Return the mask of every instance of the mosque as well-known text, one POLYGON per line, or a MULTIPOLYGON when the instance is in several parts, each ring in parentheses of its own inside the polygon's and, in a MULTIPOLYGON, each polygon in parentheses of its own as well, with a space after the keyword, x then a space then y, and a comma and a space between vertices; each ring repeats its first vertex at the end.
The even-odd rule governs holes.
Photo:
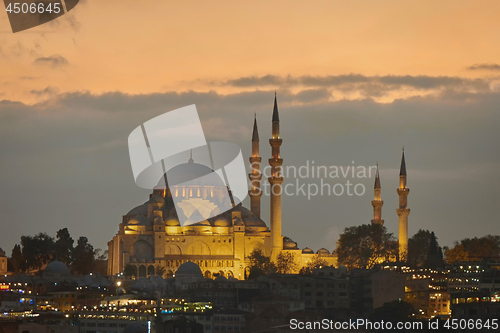
MULTIPOLYGON (((257 123, 255 118, 252 139, 251 172, 249 176, 251 182, 250 197, 250 210, 238 204, 227 210, 222 207, 225 193, 223 185, 216 186, 199 183, 187 186, 156 186, 148 201, 124 215, 117 234, 108 244, 108 275, 120 274, 126 265, 132 265, 137 277, 154 275, 157 267, 164 267, 168 277, 174 276, 181 263, 191 261, 199 265, 205 278, 220 276, 244 279, 249 271, 249 256, 254 249, 259 249, 274 260, 281 251, 293 252, 297 264, 301 267, 318 255, 330 265, 337 265, 336 256, 326 249, 321 249, 315 253, 310 248, 299 249, 296 243, 281 235, 281 190, 272 191, 270 229, 260 217, 260 203, 262 194, 260 164, 262 159, 259 154, 259 136, 257 123), (180 225, 178 214, 173 204, 172 196, 183 198, 195 202, 198 210, 226 211, 197 223, 180 225)), ((280 189, 283 178, 280 171, 283 160, 280 155, 280 148, 282 141, 279 131, 280 126, 277 100, 275 96, 272 118, 272 137, 270 141, 272 155, 269 161, 271 168, 270 184, 280 189)), ((166 176, 180 172, 192 179, 198 179, 214 171, 208 167, 197 163, 192 158, 186 163, 175 167, 168 171, 166 176)))
MULTIPOLYGON (((199 266, 205 278, 213 278, 221 276, 243 279, 248 276, 250 263, 249 257, 254 249, 259 249, 273 260, 283 251, 293 254, 299 269, 319 256, 330 265, 337 266, 337 258, 335 254, 323 248, 315 252, 309 248, 299 249, 291 239, 282 236, 281 227, 281 185, 283 181, 281 170, 283 160, 280 155, 280 147, 282 143, 277 99, 275 95, 272 117, 272 135, 269 141, 273 153, 269 161, 272 173, 268 179, 271 186, 277 189, 270 192, 270 227, 261 218, 260 213, 262 173, 260 171, 259 135, 256 118, 253 126, 250 180, 250 210, 239 204, 235 205, 231 197, 232 206, 227 209, 223 204, 228 202, 227 193, 231 196, 223 182, 218 186, 201 182, 169 186, 167 182, 161 180, 145 203, 130 210, 122 219, 118 232, 108 244, 108 275, 116 275, 122 273, 127 265, 131 266, 136 277, 146 277, 154 275, 159 267, 164 267, 166 277, 174 277, 181 264, 191 261, 199 266), (178 214, 184 214, 188 217, 203 211, 210 211, 212 217, 191 224, 186 222, 181 227, 178 214), (190 202, 180 211, 175 209, 173 198, 178 202, 190 202), (193 213, 193 206, 198 212, 193 213)), ((409 210, 405 202, 409 191, 406 187, 406 170, 403 152, 398 193, 400 198, 398 212, 399 220, 400 258, 405 258, 407 251, 407 230, 409 210)), ((188 162, 170 169, 163 177, 167 181, 170 174, 186 176, 190 179, 198 179, 213 172, 211 168, 194 162, 192 156, 188 162)), ((381 217, 382 200, 380 194, 380 180, 377 168, 375 183, 375 197, 372 203, 374 211, 373 224, 383 224, 381 217)))

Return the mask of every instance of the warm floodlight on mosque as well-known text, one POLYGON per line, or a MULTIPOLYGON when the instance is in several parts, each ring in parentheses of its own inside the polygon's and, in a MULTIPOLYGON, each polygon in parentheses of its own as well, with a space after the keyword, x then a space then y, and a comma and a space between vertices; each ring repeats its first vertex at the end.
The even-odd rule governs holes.
POLYGON ((180 224, 184 226, 204 221, 227 211, 244 200, 248 193, 248 189, 245 166, 241 150, 237 145, 227 142, 207 142, 201 124, 195 104, 168 112, 151 119, 134 129, 129 136, 128 141, 130 159, 135 182, 139 187, 147 189, 164 189, 163 196, 167 197, 174 206, 180 224))

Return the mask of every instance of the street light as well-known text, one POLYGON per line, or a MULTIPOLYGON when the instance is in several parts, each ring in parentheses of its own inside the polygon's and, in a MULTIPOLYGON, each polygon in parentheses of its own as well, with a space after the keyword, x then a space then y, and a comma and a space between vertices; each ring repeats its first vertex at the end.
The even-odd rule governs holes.
POLYGON ((120 287, 122 283, 121 281, 117 281, 116 283, 117 289, 116 287, 117 295, 118 296, 119 296, 120 288, 120 287))

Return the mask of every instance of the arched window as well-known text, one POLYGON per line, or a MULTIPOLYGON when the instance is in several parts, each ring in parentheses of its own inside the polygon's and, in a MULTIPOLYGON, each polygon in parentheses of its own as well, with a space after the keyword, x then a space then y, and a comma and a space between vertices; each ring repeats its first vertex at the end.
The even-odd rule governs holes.
POLYGON ((155 274, 155 267, 153 265, 149 265, 148 268, 148 276, 154 276, 155 274))
POLYGON ((146 277, 147 277, 146 274, 146 267, 144 265, 140 265, 142 266, 139 266, 139 278, 146 277))

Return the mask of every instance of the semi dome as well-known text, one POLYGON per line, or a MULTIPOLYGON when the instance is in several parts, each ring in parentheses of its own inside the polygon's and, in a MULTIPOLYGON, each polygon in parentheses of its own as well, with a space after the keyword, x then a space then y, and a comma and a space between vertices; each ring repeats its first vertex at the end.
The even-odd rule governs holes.
POLYGON ((50 262, 45 268, 43 272, 43 276, 69 276, 70 272, 68 268, 63 262, 55 260, 55 261, 50 262))
POLYGON ((245 224, 246 227, 267 227, 267 226, 264 221, 263 221, 259 218, 255 216, 251 216, 249 217, 243 218, 243 220, 245 224))
POLYGON ((297 247, 297 243, 292 240, 288 238, 284 238, 283 241, 283 248, 286 249, 296 249, 297 247))
POLYGON ((329 255, 330 253, 327 249, 323 248, 322 248, 318 250, 317 253, 318 254, 327 254, 329 255))
POLYGON ((225 217, 223 216, 221 216, 217 218, 214 223, 214 226, 219 227, 227 227, 231 226, 231 222, 225 217))
POLYGON ((151 203, 156 203, 165 204, 165 199, 162 197, 157 195, 153 195, 153 197, 152 195, 148 202, 151 203))
POLYGON ((147 203, 145 203, 143 204, 138 206, 129 211, 126 215, 133 215, 131 216, 140 215, 147 215, 148 213, 148 208, 147 203))
POLYGON ((258 227, 267 228, 267 226, 263 220, 253 214, 251 211, 239 204, 236 208, 237 209, 241 212, 242 218, 244 222, 246 227, 258 227))
POLYGON ((138 215, 133 217, 128 221, 129 226, 130 225, 134 225, 147 226, 152 224, 152 221, 148 218, 144 216, 140 215, 138 215))
POLYGON ((307 254, 314 254, 314 251, 311 249, 307 247, 303 249, 302 252, 302 253, 307 254))
POLYGON ((204 277, 200 268, 196 263, 189 261, 180 265, 176 272, 176 276, 187 276, 200 277, 204 277))
POLYGON ((168 226, 180 226, 180 224, 179 220, 175 217, 171 216, 170 218, 169 216, 165 223, 168 226))

